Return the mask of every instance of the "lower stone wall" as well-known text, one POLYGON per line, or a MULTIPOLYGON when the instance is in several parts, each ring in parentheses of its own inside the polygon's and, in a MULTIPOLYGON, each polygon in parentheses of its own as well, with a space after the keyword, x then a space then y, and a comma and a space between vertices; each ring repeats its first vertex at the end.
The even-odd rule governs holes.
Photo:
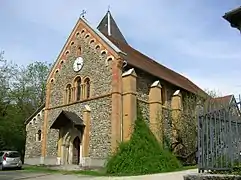
POLYGON ((42 113, 35 116, 26 126, 26 136, 25 153, 25 158, 31 158, 40 157, 41 155, 41 148, 42 132, 41 135, 40 142, 38 139, 38 135, 37 135, 39 130, 42 131, 43 121, 43 113, 42 113))
MULTIPOLYGON (((41 157, 38 157, 34 158, 25 158, 25 160, 24 164, 29 165, 37 165, 41 164, 41 157)), ((47 165, 56 165, 57 159, 56 157, 46 157, 44 160, 44 164, 47 165)))
POLYGON ((186 175, 184 176, 184 180, 241 180, 241 176, 235 175, 229 175, 213 174, 193 174, 191 175, 186 175))

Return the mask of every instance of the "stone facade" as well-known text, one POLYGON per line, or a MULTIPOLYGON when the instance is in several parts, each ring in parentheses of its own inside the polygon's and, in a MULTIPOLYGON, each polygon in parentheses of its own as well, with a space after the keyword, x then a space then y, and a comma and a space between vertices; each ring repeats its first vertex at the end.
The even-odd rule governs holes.
POLYGON ((90 78, 91 88, 91 97, 98 97, 102 95, 105 95, 111 92, 111 70, 110 66, 106 66, 106 55, 101 56, 100 52, 92 47, 83 39, 77 38, 77 39, 74 45, 72 45, 71 49, 66 61, 63 64, 60 71, 56 74, 54 82, 51 86, 50 107, 54 107, 59 106, 64 104, 64 95, 66 87, 69 82, 73 87, 74 78, 79 75, 83 81, 85 77, 90 78), (82 69, 77 73, 73 71, 73 64, 77 56, 77 47, 81 47, 81 56, 84 60, 84 64, 82 69))

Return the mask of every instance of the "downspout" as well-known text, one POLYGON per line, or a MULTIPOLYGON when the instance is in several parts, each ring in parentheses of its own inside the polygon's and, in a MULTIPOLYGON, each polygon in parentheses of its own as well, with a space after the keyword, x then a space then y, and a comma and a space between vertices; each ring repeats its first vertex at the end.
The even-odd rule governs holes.
MULTIPOLYGON (((123 94, 121 96, 121 142, 123 142, 123 94)), ((122 69, 122 75, 123 73, 124 68, 127 66, 127 61, 125 60, 124 59, 122 69)), ((123 83, 122 85, 122 90, 123 88, 123 83)), ((121 91, 123 92, 123 90, 121 91)))

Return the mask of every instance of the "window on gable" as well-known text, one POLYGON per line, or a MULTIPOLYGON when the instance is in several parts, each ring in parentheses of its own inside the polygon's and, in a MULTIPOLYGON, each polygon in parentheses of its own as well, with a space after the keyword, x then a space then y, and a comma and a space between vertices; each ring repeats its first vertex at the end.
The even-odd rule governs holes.
POLYGON ((76 99, 78 102, 81 98, 81 79, 79 76, 76 80, 76 91, 77 89, 76 94, 76 99))
POLYGON ((66 95, 67 103, 70 103, 71 101, 72 96, 71 89, 72 91, 71 84, 68 84, 66 88, 66 95))
POLYGON ((88 99, 90 96, 90 80, 91 79, 87 78, 85 80, 85 86, 86 98, 88 99))
POLYGON ((41 141, 42 137, 41 129, 40 131, 39 129, 36 135, 36 141, 41 141))
POLYGON ((78 56, 76 57, 80 57, 81 55, 81 48, 82 47, 78 46, 76 55, 78 56))

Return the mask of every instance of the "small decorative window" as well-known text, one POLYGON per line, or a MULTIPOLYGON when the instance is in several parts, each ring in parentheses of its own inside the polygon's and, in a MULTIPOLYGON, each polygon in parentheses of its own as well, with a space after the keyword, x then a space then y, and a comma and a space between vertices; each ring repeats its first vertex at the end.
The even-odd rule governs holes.
POLYGON ((40 131, 39 129, 36 135, 36 141, 41 141, 42 137, 41 129, 40 131))
POLYGON ((71 91, 71 84, 68 84, 66 87, 66 95, 67 103, 70 103, 71 101, 72 94, 71 91))
POLYGON ((81 98, 81 79, 79 76, 76 80, 76 91, 77 89, 76 94, 76 99, 78 102, 81 98))
POLYGON ((90 79, 88 78, 86 78, 84 82, 85 84, 85 88, 86 96, 87 100, 90 96, 90 79))
POLYGON ((76 55, 78 56, 76 57, 80 57, 81 55, 81 48, 82 47, 78 46, 76 55))

